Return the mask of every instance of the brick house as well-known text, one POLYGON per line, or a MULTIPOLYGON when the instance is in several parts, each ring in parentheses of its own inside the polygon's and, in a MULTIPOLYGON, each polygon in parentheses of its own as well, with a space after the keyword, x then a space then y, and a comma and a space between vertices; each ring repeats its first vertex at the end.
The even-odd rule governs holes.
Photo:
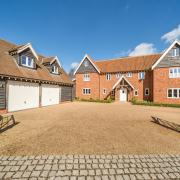
POLYGON ((30 43, 23 45, 18 45, 8 42, 4 40, 0 40, 0 113, 16 111, 25 109, 34 108, 50 105, 57 104, 64 101, 72 101, 72 90, 73 84, 61 65, 59 60, 57 56, 51 57, 47 57, 40 55, 35 51, 30 43))
POLYGON ((82 61, 74 72, 76 80, 76 97, 83 99, 104 99, 113 98, 117 101, 130 101, 134 97, 140 100, 145 100, 157 102, 170 103, 180 103, 180 42, 176 39, 163 53, 157 54, 138 56, 96 61, 86 54, 82 61))

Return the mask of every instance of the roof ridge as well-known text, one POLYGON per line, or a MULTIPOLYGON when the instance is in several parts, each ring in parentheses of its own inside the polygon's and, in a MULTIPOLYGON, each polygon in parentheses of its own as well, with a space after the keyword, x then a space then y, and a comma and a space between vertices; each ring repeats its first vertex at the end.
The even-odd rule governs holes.
POLYGON ((93 61, 98 62, 111 61, 115 61, 123 59, 128 59, 133 58, 137 57, 135 58, 140 57, 147 56, 158 55, 162 55, 162 53, 156 53, 152 54, 141 55, 133 56, 128 56, 116 58, 106 59, 102 59, 104 60, 98 59, 97 59, 93 61))

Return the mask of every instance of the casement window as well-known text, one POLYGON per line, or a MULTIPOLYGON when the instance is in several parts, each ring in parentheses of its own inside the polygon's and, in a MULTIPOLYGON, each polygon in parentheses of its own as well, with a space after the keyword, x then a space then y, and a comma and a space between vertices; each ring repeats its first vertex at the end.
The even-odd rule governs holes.
POLYGON ((172 57, 175 57, 180 56, 180 48, 173 48, 172 51, 172 57))
POLYGON ((90 81, 90 75, 88 74, 84 74, 83 79, 85 81, 90 81))
POLYGON ((54 74, 58 74, 58 67, 56 65, 52 65, 51 69, 52 67, 52 71, 50 71, 54 74))
POLYGON ((103 90, 103 94, 106 94, 107 92, 105 88, 103 90))
POLYGON ((170 68, 169 71, 169 78, 180 78, 180 67, 178 68, 170 68))
POLYGON ((128 77, 132 77, 132 72, 129 72, 125 75, 128 77))
POLYGON ((139 79, 145 79, 145 72, 139 72, 139 79))
POLYGON ((134 96, 138 96, 138 90, 134 90, 134 96))
POLYGON ((84 88, 83 90, 83 94, 86 95, 91 94, 91 89, 89 88, 84 88))
POLYGON ((111 74, 107 73, 109 74, 106 74, 106 80, 111 80, 111 74))
POLYGON ((149 94, 149 88, 145 88, 145 95, 148 96, 149 94))
POLYGON ((34 67, 34 59, 30 57, 22 55, 21 58, 21 65, 24 66, 32 68, 34 67))
POLYGON ((111 92, 111 96, 115 96, 115 90, 112 90, 111 92))
POLYGON ((171 88, 167 90, 167 97, 170 98, 180 98, 180 88, 171 88))
POLYGON ((117 80, 118 79, 121 77, 121 73, 117 73, 116 76, 117 80))

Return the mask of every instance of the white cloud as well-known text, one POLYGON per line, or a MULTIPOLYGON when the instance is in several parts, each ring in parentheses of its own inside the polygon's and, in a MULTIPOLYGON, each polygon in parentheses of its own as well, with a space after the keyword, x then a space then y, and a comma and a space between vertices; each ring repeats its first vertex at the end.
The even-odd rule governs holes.
POLYGON ((133 49, 135 50, 132 50, 129 54, 129 56, 134 56, 143 55, 152 54, 157 52, 156 47, 155 49, 154 44, 150 43, 142 43, 138 45, 133 49))
POLYGON ((73 62, 71 65, 71 69, 76 69, 79 64, 78 62, 73 62))
POLYGON ((165 34, 160 38, 163 40, 165 40, 166 43, 170 43, 176 39, 180 38, 180 25, 179 23, 178 27, 169 32, 165 34))

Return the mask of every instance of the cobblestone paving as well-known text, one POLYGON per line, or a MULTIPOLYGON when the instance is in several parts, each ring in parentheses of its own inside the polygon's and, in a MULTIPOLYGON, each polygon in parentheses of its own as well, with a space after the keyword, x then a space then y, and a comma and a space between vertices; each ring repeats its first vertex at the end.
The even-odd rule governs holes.
POLYGON ((54 155, 50 155, 48 156, 45 155, 41 156, 0 156, 0 179, 51 179, 74 180, 82 180, 86 179, 89 180, 93 179, 98 180, 111 180, 115 179, 119 180, 121 179, 125 180, 132 179, 180 179, 180 155, 119 155, 54 155))

